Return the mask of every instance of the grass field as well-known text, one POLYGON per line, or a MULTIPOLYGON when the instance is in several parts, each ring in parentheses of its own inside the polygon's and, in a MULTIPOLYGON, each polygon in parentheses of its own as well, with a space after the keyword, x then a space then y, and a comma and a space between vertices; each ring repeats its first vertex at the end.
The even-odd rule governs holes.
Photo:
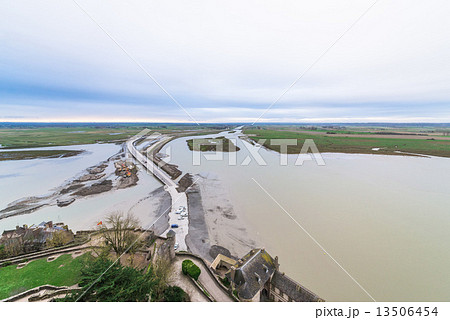
POLYGON ((297 146, 288 146, 288 153, 299 153, 303 144, 306 139, 313 139, 320 152, 351 153, 399 155, 395 151, 445 157, 450 157, 450 140, 405 139, 392 137, 386 138, 367 136, 369 137, 347 137, 328 135, 309 133, 259 128, 261 129, 245 129, 244 133, 250 135, 251 140, 267 139, 263 146, 276 151, 280 151, 280 146, 270 145, 270 139, 297 139, 297 146), (373 151, 372 148, 380 148, 380 151, 373 151))
POLYGON ((427 125, 413 124, 397 124, 393 125, 383 124, 364 124, 357 125, 353 124, 329 125, 288 125, 290 124, 263 125, 263 129, 274 130, 297 131, 311 131, 311 133, 325 132, 331 132, 335 134, 358 135, 367 135, 390 134, 428 135, 433 137, 446 136, 450 136, 450 125, 444 123, 442 124, 427 125))
POLYGON ((156 132, 162 133, 185 132, 183 131, 207 129, 212 130, 227 128, 225 126, 203 125, 199 126, 195 125, 181 125, 169 124, 165 125, 145 124, 114 124, 110 125, 100 124, 94 124, 64 125, 58 124, 39 125, 35 124, 23 125, 14 125, 0 124, 0 144, 3 149, 16 148, 24 148, 89 144, 101 142, 122 142, 138 133, 144 129, 149 129, 156 132))
POLYGON ((79 144, 89 144, 99 142, 110 142, 120 140, 124 140, 138 133, 142 129, 136 128, 104 128, 82 127, 71 127, 67 128, 55 127, 46 127, 42 128, 0 128, 0 144, 5 148, 21 148, 36 147, 59 146, 79 144))
POLYGON ((63 255, 54 260, 49 262, 44 258, 33 261, 21 269, 16 269, 17 265, 12 265, 0 268, 0 299, 4 299, 8 297, 41 285, 48 284, 58 286, 71 286, 78 282, 81 268, 84 262, 91 255, 88 253, 74 259, 68 254, 63 255))
POLYGON ((0 152, 0 161, 13 160, 24 160, 41 158, 65 158, 75 156, 84 152, 80 150, 28 150, 26 151, 4 151, 0 152))

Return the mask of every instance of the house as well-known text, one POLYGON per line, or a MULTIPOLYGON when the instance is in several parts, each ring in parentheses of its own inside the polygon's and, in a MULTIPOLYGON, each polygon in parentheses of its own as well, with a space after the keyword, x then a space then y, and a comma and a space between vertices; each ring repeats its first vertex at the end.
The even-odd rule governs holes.
POLYGON ((12 256, 24 253, 27 253, 41 250, 47 247, 57 245, 64 245, 73 241, 74 237, 72 231, 68 229, 68 226, 61 223, 53 224, 52 221, 45 222, 45 221, 37 225, 32 224, 29 228, 26 224, 21 227, 17 226, 16 229, 4 231, 0 239, 0 245, 4 245, 4 249, 8 256, 12 256), (54 236, 57 232, 59 236, 57 243, 54 236), (50 243, 50 239, 54 241, 54 243, 50 243))
POLYGON ((227 268, 228 270, 225 274, 231 284, 230 289, 241 301, 291 301, 304 302, 323 301, 322 299, 298 283, 279 271, 278 257, 272 258, 264 248, 253 249, 242 258, 236 261, 221 254, 219 254, 211 265, 211 267, 217 274, 219 268, 227 268))

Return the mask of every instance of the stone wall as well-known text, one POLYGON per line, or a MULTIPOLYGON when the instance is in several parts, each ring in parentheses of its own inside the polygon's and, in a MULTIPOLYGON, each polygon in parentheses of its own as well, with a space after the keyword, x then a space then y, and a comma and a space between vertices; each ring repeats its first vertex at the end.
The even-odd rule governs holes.
POLYGON ((276 270, 270 282, 267 283, 264 289, 265 296, 269 301, 282 302, 288 302, 292 301, 299 302, 318 302, 325 301, 312 292, 284 274, 276 270))

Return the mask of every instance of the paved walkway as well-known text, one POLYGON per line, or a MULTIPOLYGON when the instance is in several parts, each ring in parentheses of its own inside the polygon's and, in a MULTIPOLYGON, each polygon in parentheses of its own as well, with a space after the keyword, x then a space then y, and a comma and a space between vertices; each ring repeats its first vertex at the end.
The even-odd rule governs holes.
MULTIPOLYGON (((187 251, 187 246, 185 240, 186 236, 188 233, 189 221, 187 216, 182 220, 178 220, 179 214, 175 214, 175 212, 180 206, 184 206, 188 214, 187 197, 184 192, 179 192, 175 189, 179 186, 166 172, 156 165, 138 150, 133 143, 140 138, 135 138, 137 139, 127 141, 126 145, 129 153, 151 173, 158 178, 161 182, 165 184, 165 190, 170 194, 172 203, 171 204, 171 210, 169 213, 169 225, 175 224, 179 227, 173 229, 176 233, 176 243, 178 243, 178 250, 183 251, 187 251)), ((165 137, 155 143, 147 150, 147 155, 157 148, 162 144, 166 143, 171 138, 165 137)), ((163 233, 164 236, 170 229, 170 228, 163 233)))
POLYGON ((171 285, 175 285, 183 289, 190 297, 191 301, 196 302, 210 302, 200 290, 197 286, 195 286, 192 282, 187 276, 182 273, 182 263, 183 259, 176 259, 173 265, 174 268, 170 282, 171 285))
POLYGON ((222 287, 218 284, 216 279, 211 275, 200 260, 194 257, 186 256, 177 256, 175 264, 180 266, 181 271, 181 264, 183 260, 187 259, 191 260, 201 269, 201 273, 198 280, 206 289, 212 296, 216 301, 221 302, 235 302, 227 293, 223 291, 222 287))

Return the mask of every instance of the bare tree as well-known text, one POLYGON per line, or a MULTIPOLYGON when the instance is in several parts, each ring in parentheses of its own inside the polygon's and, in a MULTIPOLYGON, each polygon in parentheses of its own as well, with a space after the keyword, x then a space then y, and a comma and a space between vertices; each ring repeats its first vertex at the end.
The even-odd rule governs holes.
POLYGON ((170 277, 172 273, 172 264, 170 260, 163 257, 156 257, 152 263, 149 266, 148 272, 152 273, 154 282, 152 293, 153 298, 157 301, 160 301, 163 297, 164 292, 170 284, 170 277))
POLYGON ((47 240, 46 245, 51 248, 55 247, 59 247, 64 245, 72 241, 73 240, 73 236, 69 233, 65 231, 58 231, 54 232, 51 239, 47 240))
POLYGON ((125 252, 133 253, 143 244, 138 240, 138 235, 133 231, 139 227, 139 220, 132 214, 128 214, 126 215, 121 212, 114 212, 107 216, 104 224, 100 228, 101 231, 106 242, 118 256, 125 252))

